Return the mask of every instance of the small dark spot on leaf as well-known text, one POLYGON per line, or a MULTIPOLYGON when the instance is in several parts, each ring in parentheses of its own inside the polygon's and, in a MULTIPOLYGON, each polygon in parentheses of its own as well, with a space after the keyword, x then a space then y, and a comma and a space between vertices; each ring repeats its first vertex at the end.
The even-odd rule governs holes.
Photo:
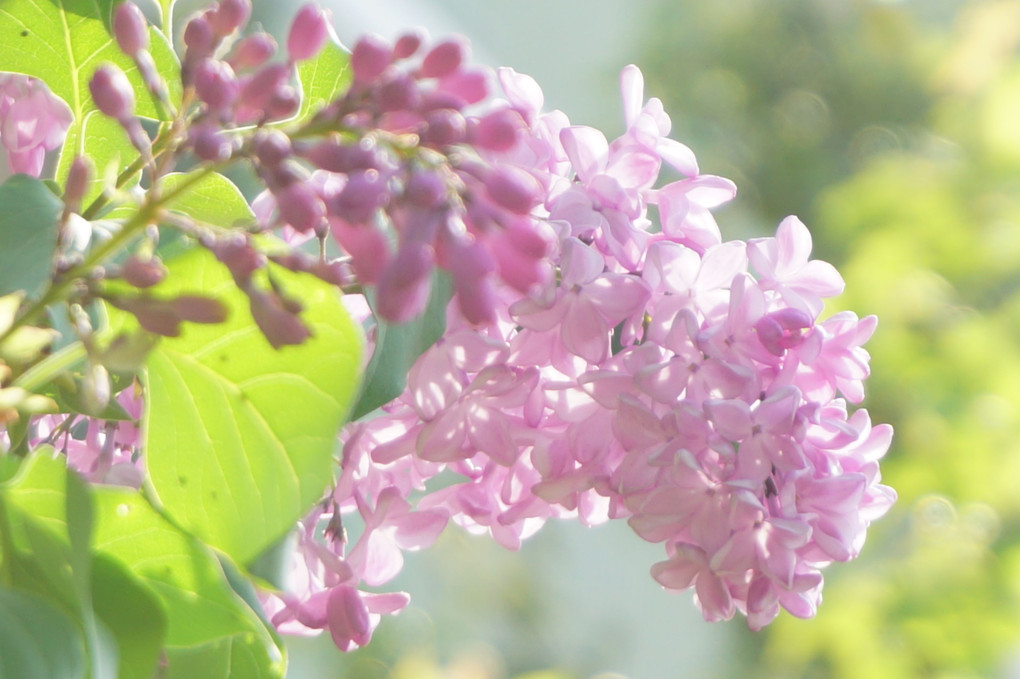
POLYGON ((179 476, 178 479, 179 484, 183 487, 187 485, 187 478, 183 476, 179 476))
POLYGON ((20 34, 22 38, 23 37, 27 37, 29 35, 29 31, 27 30, 22 30, 20 34))
POLYGON ((226 354, 219 354, 218 356, 218 360, 222 363, 228 362, 228 358, 226 354))
POLYGON ((209 498, 214 501, 218 499, 218 494, 215 490, 209 493, 209 498))

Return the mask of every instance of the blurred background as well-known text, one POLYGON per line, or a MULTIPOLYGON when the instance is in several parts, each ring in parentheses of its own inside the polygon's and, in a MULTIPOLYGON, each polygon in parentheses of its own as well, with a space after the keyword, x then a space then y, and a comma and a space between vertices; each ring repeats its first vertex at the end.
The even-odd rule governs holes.
MULTIPOLYGON (((880 316, 879 330, 868 346, 874 361, 866 405, 876 421, 892 423, 898 432, 882 472, 901 497, 893 512, 873 527, 860 560, 830 567, 818 618, 803 622, 785 614, 764 632, 750 633, 740 619, 712 626, 702 621, 688 595, 668 596, 647 574, 662 548, 641 542, 622 523, 589 530, 573 524, 551 524, 515 555, 451 529, 432 550, 411 556, 396 587, 412 593, 412 606, 398 617, 384 620, 369 648, 344 655, 327 638, 293 640, 291 677, 427 679, 656 679, 672 677, 1020 678, 1020 0, 629 0, 332 0, 337 29, 346 45, 368 30, 393 38, 403 27, 424 26, 435 36, 458 32, 472 39, 476 60, 533 74, 546 91, 546 108, 562 108, 574 123, 601 127, 611 137, 624 129, 616 82, 622 66, 636 62, 646 74, 646 95, 662 97, 675 124, 672 136, 694 148, 704 172, 730 177, 741 189, 735 202, 716 213, 725 238, 771 235, 782 216, 797 213, 814 232, 815 256, 833 262, 845 276, 848 292, 832 306, 880 316)), ((283 28, 297 5, 256 1, 264 25, 283 28)))

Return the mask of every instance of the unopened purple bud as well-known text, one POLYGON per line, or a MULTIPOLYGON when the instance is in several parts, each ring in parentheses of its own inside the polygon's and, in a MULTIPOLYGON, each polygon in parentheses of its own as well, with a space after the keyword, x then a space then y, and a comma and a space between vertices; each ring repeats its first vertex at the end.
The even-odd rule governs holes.
POLYGON ((391 245, 386 234, 371 224, 351 225, 341 218, 332 217, 328 220, 332 235, 351 259, 351 266, 359 281, 366 284, 374 284, 391 259, 391 245))
POLYGON ((138 288, 146 288, 156 285, 165 278, 167 271, 158 258, 150 258, 144 259, 136 255, 131 255, 125 261, 121 270, 121 275, 128 284, 138 288))
POLYGON ((294 87, 286 85, 277 89, 265 107, 266 116, 268 120, 282 120, 294 115, 298 111, 301 102, 300 95, 294 87))
POLYGON ((800 345, 804 340, 806 331, 812 327, 812 318, 802 311, 792 308, 784 308, 763 316, 755 325, 755 329, 762 345, 771 353, 776 356, 782 356, 786 350, 800 345))
POLYGON ((278 89, 285 85, 292 71, 288 65, 281 63, 270 63, 256 71, 241 87, 241 100, 245 106, 255 110, 260 110, 264 109, 278 89))
POLYGON ((324 140, 301 150, 301 155, 318 168, 331 172, 342 173, 379 168, 380 161, 375 150, 371 148, 364 148, 356 144, 343 144, 333 140, 324 140))
POLYGON ((73 160, 69 169, 64 194, 64 201, 66 209, 71 212, 77 212, 86 191, 91 172, 91 166, 86 156, 77 155, 73 160))
POLYGON ((439 90, 454 96, 461 100, 462 106, 477 103, 485 99, 488 94, 488 80, 484 72, 475 70, 469 71, 462 70, 453 73, 441 79, 439 86, 439 90))
POLYGON ((250 283, 252 274, 264 265, 264 257, 259 253, 243 238, 233 239, 234 238, 212 244, 210 249, 219 261, 227 267, 238 286, 244 288, 250 283))
POLYGON ((434 266, 434 256, 431 246, 415 241, 410 241, 403 245, 381 275, 377 288, 377 311, 382 318, 394 322, 403 322, 411 319, 421 313, 427 302, 431 287, 431 273, 434 266))
POLYGON ((142 328, 155 334, 171 337, 176 337, 180 335, 180 326, 181 318, 168 303, 147 297, 120 297, 107 299, 112 305, 134 315, 142 328))
POLYGON ((206 58, 201 61, 195 69, 193 80, 197 96, 213 110, 220 110, 228 107, 238 98, 240 91, 240 85, 231 67, 225 62, 216 59, 206 58))
POLYGON ((212 298, 195 295, 182 295, 170 301, 170 305, 174 312, 183 320, 196 323, 209 324, 215 324, 224 322, 228 315, 228 309, 221 301, 212 298))
POLYGON ((291 156, 292 150, 290 138, 280 130, 259 131, 253 141, 253 149, 260 163, 266 166, 276 166, 291 156))
POLYGON ((252 9, 251 0, 221 0, 210 17, 210 22, 215 34, 220 38, 224 38, 245 25, 249 19, 252 9))
POLYGON ((103 114, 121 121, 126 119, 133 113, 134 105, 134 92, 125 74, 117 67, 111 64, 103 64, 97 68, 89 84, 91 95, 96 105, 103 114))
POLYGON ((493 202, 515 213, 524 215, 529 213, 538 201, 540 186, 535 178, 523 169, 511 166, 506 166, 493 170, 485 180, 486 191, 493 202))
POLYGON ((205 15, 197 15, 187 22, 183 36, 183 40, 187 48, 186 60, 191 63, 195 63, 204 58, 211 56, 215 49, 218 40, 209 21, 205 15))
POLYGON ((133 56, 149 47, 149 38, 146 19, 139 8, 131 2, 124 2, 117 7, 113 17, 113 33, 120 49, 129 56, 133 56))
POLYGON ((435 45, 424 58, 420 71, 421 76, 427 78, 439 78, 449 75, 459 69, 465 58, 465 45, 462 39, 450 39, 435 45))
POLYGON ((192 129, 189 136, 195 156, 209 162, 221 162, 229 159, 233 151, 233 144, 231 139, 225 132, 215 125, 208 124, 197 126, 192 129))
POLYGON ((390 112, 408 110, 416 108, 419 98, 417 83, 408 76, 400 76, 380 86, 376 96, 376 103, 381 112, 390 112))
POLYGON ((429 112, 425 115, 426 127, 420 135, 422 142, 434 146, 444 146, 463 142, 466 137, 467 125, 463 115, 458 111, 448 108, 440 108, 429 112))
POLYGON ((321 198, 312 186, 303 182, 295 182, 278 191, 274 191, 281 220, 300 232, 311 232, 322 224, 326 215, 325 207, 321 198))
POLYGON ((422 33, 416 32, 407 33, 399 37, 393 48, 393 59, 405 59, 415 54, 420 47, 423 41, 422 33))
POLYGON ((404 189, 403 197, 410 204, 423 209, 431 209, 440 205, 446 196, 447 186, 438 173, 422 170, 411 172, 404 189))
POLYGON ((236 71, 253 69, 262 65, 276 53, 277 45, 275 41, 270 34, 260 32, 249 35, 238 43, 228 61, 236 71))
POLYGON ((314 57, 323 47, 329 35, 329 21, 323 9, 314 3, 309 3, 302 6, 295 16, 287 38, 287 48, 289 56, 292 61, 300 61, 314 57))
POLYGON ((374 215, 377 209, 383 206, 388 202, 389 194, 386 180, 378 171, 372 170, 351 174, 344 187, 331 203, 331 212, 352 223, 364 223, 369 221, 374 215))
POLYGON ((351 54, 350 61, 354 82, 364 84, 374 80, 389 66, 393 59, 393 52, 389 43, 383 38, 374 34, 367 34, 356 43, 351 54))
POLYGON ((497 152, 506 151, 513 147, 517 142, 520 131, 526 128, 526 123, 518 112, 508 108, 501 108, 490 112, 478 120, 471 131, 471 141, 475 146, 497 152))
POLYGON ((282 300, 277 294, 251 290, 249 294, 250 307, 253 318, 268 341, 276 349, 288 345, 297 345, 303 343, 311 334, 308 329, 295 314, 286 309, 282 300))

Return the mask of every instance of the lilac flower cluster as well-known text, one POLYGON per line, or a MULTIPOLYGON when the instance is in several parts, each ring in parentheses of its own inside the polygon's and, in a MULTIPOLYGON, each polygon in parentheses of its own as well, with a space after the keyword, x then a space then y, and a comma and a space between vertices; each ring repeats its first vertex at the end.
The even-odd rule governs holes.
POLYGON ((264 597, 267 610, 282 631, 329 630, 340 649, 366 644, 381 615, 401 608, 407 596, 370 592, 400 572, 403 552, 429 546, 448 521, 514 549, 551 517, 576 517, 587 526, 623 518, 642 539, 664 544, 666 559, 652 566, 652 576, 667 589, 693 589, 706 620, 730 619, 739 610, 757 630, 785 609, 799 617, 812 617, 820 600, 823 567, 858 555, 868 524, 889 509, 896 495, 880 482, 878 463, 890 444, 891 427, 871 424, 867 411, 847 409, 862 399, 869 358, 862 346, 875 329, 875 320, 844 312, 821 320, 823 299, 840 293, 844 282, 830 264, 810 259, 811 235, 796 217, 783 220, 775 237, 723 242, 709 210, 734 196, 735 188, 727 179, 700 174, 692 152, 666 136, 671 125, 658 100, 643 101, 641 74, 633 65, 622 76, 627 131, 611 142, 591 127, 571 126, 561 112, 541 113, 542 94, 534 80, 505 69, 498 74, 511 109, 527 123, 527 132, 505 149, 481 151, 489 160, 525 171, 543 188, 544 200, 530 212, 553 231, 552 258, 559 276, 525 295, 507 284, 492 289, 496 322, 478 328, 450 312, 447 333, 411 368, 405 392, 375 417, 347 426, 341 473, 333 492, 304 523, 289 591, 264 597), (663 160, 687 177, 655 188, 663 160), (649 205, 658 209, 658 229, 652 224, 649 205), (344 527, 358 527, 353 541, 344 527))

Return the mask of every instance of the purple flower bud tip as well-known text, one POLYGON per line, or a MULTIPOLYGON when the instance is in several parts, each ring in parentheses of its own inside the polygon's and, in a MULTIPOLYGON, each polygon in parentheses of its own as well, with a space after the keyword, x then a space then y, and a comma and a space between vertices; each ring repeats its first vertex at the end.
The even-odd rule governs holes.
POLYGON ((85 156, 76 156, 73 161, 69 169, 64 195, 65 204, 70 210, 75 211, 77 210, 85 193, 91 172, 90 164, 85 156))
POLYGON ((322 200, 311 185, 303 182, 295 182, 275 193, 281 220, 300 232, 312 231, 322 223, 326 215, 325 207, 322 200))
POLYGON ((393 59, 393 51, 389 43, 383 38, 374 34, 369 34, 362 37, 355 45, 351 54, 350 63, 355 83, 364 84, 370 82, 379 76, 389 66, 393 59))
POLYGON ((251 0, 221 0, 210 17, 210 22, 216 35, 222 38, 227 36, 245 25, 249 19, 252 9, 251 0))
POLYGON ((136 5, 130 2, 124 2, 117 7, 113 17, 113 33, 120 49, 126 54, 133 56, 149 47, 149 39, 145 17, 136 5))
POLYGON ((267 166, 277 166, 292 155, 292 147, 290 138, 280 130, 269 130, 258 133, 253 142, 253 149, 260 163, 267 166))
POLYGON ((240 41, 236 46, 229 60, 235 71, 253 69, 262 65, 275 54, 277 47, 276 41, 268 33, 253 33, 240 41))
POLYGON ((428 299, 431 288, 431 272, 434 266, 434 254, 431 248, 425 244, 409 242, 404 244, 383 272, 377 287, 377 309, 380 317, 393 322, 405 322, 415 317, 423 310, 428 299))
POLYGON ((215 324, 224 322, 229 314, 227 307, 220 301, 212 298, 194 295, 182 295, 170 301, 171 307, 183 320, 196 323, 209 324, 215 324))
POLYGON ((493 171, 485 181, 485 185, 490 198, 497 204, 517 214, 528 214, 537 202, 540 191, 540 187, 537 181, 525 171, 515 167, 508 166, 493 171))
POLYGON ((134 92, 125 74, 117 67, 111 64, 102 64, 95 72, 89 84, 90 92, 95 103, 101 112, 110 117, 123 121, 133 113, 134 105, 134 92))
POLYGON ((187 47, 187 59, 193 63, 212 54, 218 41, 211 24, 204 14, 193 17, 187 24, 183 36, 184 43, 187 47))
POLYGON ((261 110, 267 105, 279 88, 285 86, 292 70, 288 65, 281 63, 271 63, 261 68, 245 81, 241 88, 240 100, 244 105, 256 110, 261 110))
POLYGON ((405 59, 415 54, 420 47, 423 41, 423 37, 421 33, 415 32, 403 34, 397 41, 393 49, 393 59, 405 59))
POLYGON ((200 99, 208 105, 210 109, 219 110, 229 106, 238 98, 240 91, 240 85, 231 67, 225 62, 216 59, 206 58, 201 61, 195 70, 193 81, 197 93, 200 99))
POLYGON ((146 288, 156 285, 165 278, 167 271, 158 258, 144 259, 135 255, 130 255, 122 266, 122 276, 129 285, 140 288, 146 288))
POLYGON ((425 209, 429 209, 439 206, 446 194, 446 186, 442 179, 436 172, 416 171, 411 174, 404 188, 404 198, 413 205, 425 209))
POLYGON ((322 49, 329 35, 329 21, 324 10, 314 3, 307 3, 300 8, 293 21, 287 39, 287 50, 292 61, 300 61, 313 57, 322 49))
POLYGON ((426 128, 421 134, 421 138, 424 143, 435 146, 443 146, 460 143, 465 139, 467 131, 467 124, 462 114, 450 108, 439 108, 428 113, 425 118, 426 128))
POLYGON ((233 144, 231 138, 216 125, 204 124, 192 128, 190 138, 195 156, 208 162, 219 162, 227 160, 233 152, 233 144))
POLYGON ((250 308, 253 318, 266 338, 275 349, 290 345, 297 345, 302 343, 312 334, 295 314, 287 310, 282 300, 274 293, 266 293, 255 290, 249 293, 250 308))
POLYGON ((460 68, 465 59, 466 53, 465 42, 461 39, 451 39, 439 43, 432 48, 424 58, 420 71, 420 76, 428 78, 432 77, 439 78, 451 74, 460 68))
POLYGON ((471 138, 474 145, 493 151, 507 151, 516 144, 520 132, 527 126, 518 112, 508 108, 501 108, 487 114, 478 120, 472 131, 471 138))

